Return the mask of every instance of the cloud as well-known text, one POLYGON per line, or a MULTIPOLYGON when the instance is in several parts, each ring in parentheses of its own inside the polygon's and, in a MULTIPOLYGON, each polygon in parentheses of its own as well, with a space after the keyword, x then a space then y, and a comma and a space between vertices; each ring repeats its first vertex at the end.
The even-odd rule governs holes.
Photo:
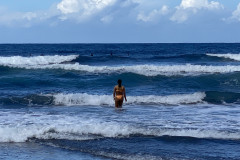
POLYGON ((204 9, 207 10, 217 10, 225 8, 223 6, 223 5, 218 2, 214 1, 209 2, 208 0, 182 0, 181 4, 180 5, 176 7, 176 11, 170 19, 170 20, 175 21, 180 23, 186 21, 189 17, 190 15, 195 14, 200 10, 204 9))
POLYGON ((232 12, 232 16, 229 18, 231 19, 240 21, 240 3, 239 3, 236 10, 232 12))
POLYGON ((17 23, 24 27, 30 27, 31 25, 30 21, 31 22, 38 18, 38 14, 33 12, 24 12, 26 13, 16 12, 12 13, 4 12, 5 13, 1 13, 0 18, 0 25, 8 26, 12 26, 17 23))
MULTIPOLYGON (((50 25, 55 24, 57 24, 59 20, 66 20, 71 19, 71 20, 79 22, 88 18, 94 15, 113 5, 118 1, 116 0, 62 0, 62 1, 56 4, 52 5, 49 9, 44 11, 22 12, 14 12, 10 11, 5 7, 1 7, 0 5, 0 25, 5 26, 29 27, 30 27, 35 24, 39 24, 45 22, 49 23, 50 25)), ((112 21, 113 17, 104 15, 99 15, 103 19, 99 19, 104 23, 108 23, 112 21)))
POLYGON ((208 2, 208 0, 182 0, 182 1, 179 7, 185 9, 189 8, 198 9, 206 8, 211 10, 212 9, 219 9, 223 7, 219 2, 215 2, 215 1, 208 2))
POLYGON ((169 12, 169 8, 165 5, 163 6, 162 7, 162 8, 158 10, 156 9, 152 10, 148 15, 146 15, 143 13, 139 13, 137 17, 137 20, 141 21, 146 22, 152 21, 160 16, 165 15, 169 12))
POLYGON ((65 0, 61 1, 57 6, 57 10, 58 9, 64 14, 68 14, 78 12, 80 8, 79 9, 79 5, 78 0, 65 0))
POLYGON ((104 23, 108 23, 112 22, 115 17, 124 16, 122 15, 126 16, 125 19, 129 18, 129 15, 135 15, 136 20, 141 21, 148 22, 156 20, 159 17, 168 13, 169 9, 166 5, 162 5, 163 1, 154 0, 148 1, 150 0, 62 0, 61 2, 57 4, 57 8, 61 13, 61 14, 58 19, 64 20, 62 21, 69 19, 76 20, 79 22, 81 22, 87 19, 94 18, 95 16, 100 17, 100 21, 104 23))
POLYGON ((57 9, 60 10, 63 15, 60 18, 63 20, 70 18, 74 18, 74 17, 80 20, 87 18, 97 13, 98 13, 106 8, 115 4, 117 0, 62 0, 61 2, 57 4, 57 9))
POLYGON ((46 11, 27 12, 14 12, 10 11, 5 7, 1 7, 0 5, 0 25, 2 26, 15 27, 13 26, 22 27, 30 27, 36 24, 38 24, 46 21, 49 19, 51 19, 59 14, 55 8, 53 7, 52 9, 50 6, 50 9, 46 11))
POLYGON ((128 8, 128 12, 129 12, 131 16, 135 16, 135 20, 139 21, 148 22, 154 22, 158 21, 160 17, 162 17, 170 12, 170 10, 167 4, 165 3, 169 3, 169 0, 118 0, 121 1, 121 5, 119 5, 123 8, 128 8))
POLYGON ((124 1, 123 1, 121 5, 122 7, 126 7, 136 4, 140 4, 141 1, 139 0, 126 0, 124 1))
MULTIPOLYGON (((175 8, 169 0, 60 0, 57 4, 53 4, 52 7, 47 10, 43 11, 25 12, 14 12, 10 11, 5 8, 0 8, 0 25, 11 26, 18 26, 29 27, 33 25, 42 23, 49 24, 57 24, 61 21, 70 20, 70 21, 79 23, 80 22, 85 23, 90 22, 84 20, 89 20, 93 21, 97 20, 103 23, 119 22, 123 23, 125 22, 127 23, 135 21, 150 22, 157 22, 161 17, 167 17, 164 19, 169 19, 176 22, 185 22, 188 18, 194 14, 196 14, 202 10, 208 10, 213 11, 222 9, 223 5, 216 1, 204 0, 182 0, 180 4, 175 8)), ((236 19, 240 21, 240 2, 238 7, 239 8, 232 13, 232 19, 236 19)))
POLYGON ((113 19, 114 18, 110 15, 109 15, 102 17, 101 20, 103 23, 110 23, 113 19))

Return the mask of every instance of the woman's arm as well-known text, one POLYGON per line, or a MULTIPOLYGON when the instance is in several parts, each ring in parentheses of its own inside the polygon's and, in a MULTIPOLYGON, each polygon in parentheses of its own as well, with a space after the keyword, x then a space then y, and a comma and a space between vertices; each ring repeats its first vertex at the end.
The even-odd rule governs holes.
POLYGON ((126 96, 125 87, 123 89, 123 93, 126 103, 127 101, 126 96))
POLYGON ((116 91, 116 87, 114 87, 113 96, 114 101, 115 99, 116 91))

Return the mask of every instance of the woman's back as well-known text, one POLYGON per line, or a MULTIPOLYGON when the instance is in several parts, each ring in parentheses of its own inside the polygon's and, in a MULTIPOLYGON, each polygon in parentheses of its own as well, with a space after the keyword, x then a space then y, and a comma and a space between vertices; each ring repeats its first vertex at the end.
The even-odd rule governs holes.
POLYGON ((114 86, 116 87, 116 94, 119 95, 123 95, 124 87, 123 86, 119 87, 118 85, 114 86))

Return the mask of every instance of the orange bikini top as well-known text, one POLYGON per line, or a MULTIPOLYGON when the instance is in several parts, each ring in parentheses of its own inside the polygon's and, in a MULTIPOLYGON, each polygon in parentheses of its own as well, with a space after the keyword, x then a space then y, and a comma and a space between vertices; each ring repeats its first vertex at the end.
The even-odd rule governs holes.
POLYGON ((120 96, 123 92, 123 86, 120 87, 116 86, 116 92, 119 96, 120 93, 120 96))

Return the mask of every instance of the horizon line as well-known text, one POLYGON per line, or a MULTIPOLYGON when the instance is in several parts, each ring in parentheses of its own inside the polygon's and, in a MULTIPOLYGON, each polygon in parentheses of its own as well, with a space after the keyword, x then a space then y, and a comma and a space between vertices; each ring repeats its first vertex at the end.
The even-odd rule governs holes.
POLYGON ((16 42, 12 43, 0 43, 0 45, 15 44, 236 44, 240 43, 240 42, 45 42, 47 43, 41 42, 27 42, 21 43, 16 42))

